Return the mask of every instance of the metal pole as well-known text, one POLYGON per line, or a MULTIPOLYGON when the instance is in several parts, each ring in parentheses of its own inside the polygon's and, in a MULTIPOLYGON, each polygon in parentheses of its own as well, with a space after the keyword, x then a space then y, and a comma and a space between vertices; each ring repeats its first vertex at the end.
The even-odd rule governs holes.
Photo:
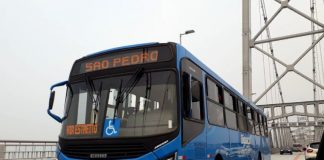
MULTIPOLYGON (((312 55, 313 67, 312 72, 313 70, 313 81, 316 82, 316 69, 315 65, 316 67, 315 54, 315 45, 312 50, 312 55)), ((313 4, 315 4, 314 0, 311 0, 311 4, 310 8, 311 12, 311 18, 314 19, 314 9, 315 5, 313 4)), ((316 99, 316 86, 317 85, 313 84, 313 92, 314 102, 316 99)), ((315 26, 313 20, 311 23, 311 31, 315 31, 315 26)), ((312 45, 315 41, 315 36, 313 33, 312 38, 312 45)))
POLYGON ((274 145, 273 144, 274 148, 280 148, 278 146, 277 139, 276 128, 271 129, 273 130, 273 140, 272 138, 274 145))
POLYGON ((289 146, 289 135, 288 130, 289 130, 286 126, 285 129, 285 146, 289 146))
POLYGON ((251 56, 251 50, 250 46, 251 36, 251 10, 251 0, 243 0, 242 3, 242 12, 243 10, 242 24, 243 28, 242 29, 243 34, 242 35, 242 41, 243 57, 243 64, 242 62, 243 68, 243 91, 243 95, 250 100, 252 100, 252 75, 251 56))
POLYGON ((285 128, 280 127, 279 132, 280 130, 280 141, 281 147, 284 147, 284 136, 283 129, 285 128))

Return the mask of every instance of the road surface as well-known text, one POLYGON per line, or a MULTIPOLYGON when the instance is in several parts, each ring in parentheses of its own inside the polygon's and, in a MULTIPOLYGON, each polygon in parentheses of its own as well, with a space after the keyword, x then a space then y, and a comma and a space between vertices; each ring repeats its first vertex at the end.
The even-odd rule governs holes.
POLYGON ((271 155, 271 160, 305 160, 304 153, 302 152, 293 152, 293 155, 285 155, 275 154, 271 155))

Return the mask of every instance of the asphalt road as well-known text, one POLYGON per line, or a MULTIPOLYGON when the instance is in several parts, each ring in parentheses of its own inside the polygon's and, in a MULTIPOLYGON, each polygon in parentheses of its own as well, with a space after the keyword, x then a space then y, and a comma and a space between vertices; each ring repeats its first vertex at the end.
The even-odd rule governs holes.
POLYGON ((271 155, 271 160, 305 160, 304 153, 302 152, 293 152, 293 155, 285 155, 275 154, 271 155))

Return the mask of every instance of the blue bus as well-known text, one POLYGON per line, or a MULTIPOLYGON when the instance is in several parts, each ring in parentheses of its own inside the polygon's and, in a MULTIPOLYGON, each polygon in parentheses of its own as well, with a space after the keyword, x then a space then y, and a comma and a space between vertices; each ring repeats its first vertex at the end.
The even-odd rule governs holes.
POLYGON ((50 88, 51 92, 49 101, 48 114, 62 125, 57 148, 57 156, 59 160, 90 159, 114 159, 185 160, 270 160, 270 151, 267 127, 267 119, 261 110, 249 101, 196 58, 187 50, 177 43, 149 43, 110 49, 89 55, 75 61, 68 80, 55 84, 50 88), (52 112, 55 94, 54 87, 66 86, 66 96, 63 117, 58 116, 52 112))

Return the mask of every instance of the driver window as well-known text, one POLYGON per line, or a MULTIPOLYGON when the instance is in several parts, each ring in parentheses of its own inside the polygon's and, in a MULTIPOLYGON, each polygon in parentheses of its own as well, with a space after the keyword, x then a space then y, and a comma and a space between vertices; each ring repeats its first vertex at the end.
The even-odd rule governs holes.
POLYGON ((202 97, 201 99, 202 93, 202 86, 201 82, 190 76, 186 73, 184 73, 183 78, 183 90, 185 113, 185 117, 191 119, 200 121, 204 119, 203 112, 202 97))
POLYGON ((201 83, 199 81, 192 78, 191 81, 191 113, 191 118, 194 119, 199 120, 203 120, 203 116, 201 106, 201 83))

